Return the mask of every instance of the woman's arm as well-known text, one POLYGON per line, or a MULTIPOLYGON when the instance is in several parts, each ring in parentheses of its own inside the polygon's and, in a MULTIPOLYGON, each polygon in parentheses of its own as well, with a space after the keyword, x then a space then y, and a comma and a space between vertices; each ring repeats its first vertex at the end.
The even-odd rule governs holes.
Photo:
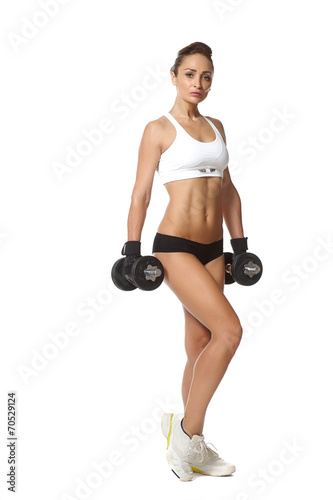
POLYGON ((155 120, 148 123, 144 130, 139 150, 137 170, 135 184, 132 192, 130 209, 129 210, 127 225, 128 235, 128 241, 140 241, 147 210, 150 200, 155 171, 161 155, 161 134, 159 125, 155 120))
POLYGON ((222 215, 230 235, 231 239, 244 237, 242 222, 241 201, 238 193, 235 187, 230 178, 229 168, 228 167, 223 171, 222 194, 222 215))

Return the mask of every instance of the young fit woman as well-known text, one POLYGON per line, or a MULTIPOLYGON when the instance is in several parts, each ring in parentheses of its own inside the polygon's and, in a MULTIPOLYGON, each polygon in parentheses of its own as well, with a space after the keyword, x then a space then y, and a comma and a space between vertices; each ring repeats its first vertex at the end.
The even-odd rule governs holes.
POLYGON ((162 262, 165 272, 165 282, 181 301, 185 316, 185 346, 187 358, 182 385, 184 414, 165 414, 162 419, 162 430, 167 440, 167 457, 170 468, 183 481, 192 480, 194 471, 217 476, 229 475, 235 471, 235 466, 227 463, 205 443, 203 434, 204 420, 208 404, 220 383, 241 340, 242 329, 238 316, 223 293, 224 287, 225 266, 223 252, 223 219, 227 227, 233 243, 246 248, 246 240, 243 233, 240 198, 230 178, 225 133, 221 122, 217 119, 201 116, 197 106, 205 100, 211 88, 214 70, 210 47, 200 42, 196 42, 179 51, 171 72, 172 84, 176 86, 177 93, 175 102, 169 113, 147 124, 140 145, 136 180, 132 195, 128 219, 128 241, 123 250, 124 255, 140 254, 140 239, 150 199, 155 169, 159 174, 171 199, 158 229, 153 246, 153 253, 162 262))

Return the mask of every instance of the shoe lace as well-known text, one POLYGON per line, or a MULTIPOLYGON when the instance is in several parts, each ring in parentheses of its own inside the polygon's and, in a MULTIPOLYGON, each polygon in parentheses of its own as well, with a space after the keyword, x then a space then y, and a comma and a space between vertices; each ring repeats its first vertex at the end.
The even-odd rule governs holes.
POLYGON ((211 460, 217 460, 219 457, 216 447, 211 443, 207 443, 204 441, 204 437, 202 437, 193 447, 194 451, 200 456, 199 462, 203 462, 205 457, 205 456, 209 456, 211 460), (214 446, 212 447, 215 448, 216 452, 211 449, 208 445, 214 446))

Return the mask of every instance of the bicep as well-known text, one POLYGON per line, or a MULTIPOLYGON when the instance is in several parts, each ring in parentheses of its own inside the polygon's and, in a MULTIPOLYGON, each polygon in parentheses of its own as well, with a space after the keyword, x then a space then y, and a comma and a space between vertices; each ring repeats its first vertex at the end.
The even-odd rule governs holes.
POLYGON ((150 121, 145 128, 139 148, 136 178, 133 193, 139 196, 150 196, 155 172, 157 166, 161 155, 161 144, 159 131, 157 125, 150 121))

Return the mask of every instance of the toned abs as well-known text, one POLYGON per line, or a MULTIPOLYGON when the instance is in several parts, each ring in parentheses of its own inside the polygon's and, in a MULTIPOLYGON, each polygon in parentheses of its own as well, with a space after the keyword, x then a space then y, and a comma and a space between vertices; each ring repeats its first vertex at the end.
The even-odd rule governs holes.
POLYGON ((223 237, 222 220, 222 207, 221 193, 222 179, 219 177, 203 178, 187 179, 175 182, 171 182, 165 185, 170 198, 165 214, 158 228, 159 233, 173 235, 203 243, 210 243, 223 237))

